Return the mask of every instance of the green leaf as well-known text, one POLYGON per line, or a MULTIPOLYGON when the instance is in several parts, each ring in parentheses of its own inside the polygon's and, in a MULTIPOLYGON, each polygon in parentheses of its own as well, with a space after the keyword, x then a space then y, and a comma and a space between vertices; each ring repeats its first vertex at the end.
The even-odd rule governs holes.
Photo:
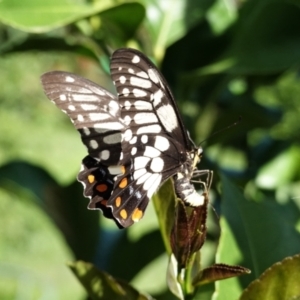
POLYGON ((298 29, 300 25, 300 10, 294 5, 281 1, 250 1, 253 3, 246 4, 242 11, 240 20, 236 24, 236 33, 232 44, 226 56, 230 59, 233 65, 229 70, 233 73, 245 74, 270 73, 282 71, 292 66, 300 61, 300 54, 296 49, 300 47, 299 33, 298 29))
POLYGON ((152 198, 157 215, 163 240, 167 251, 170 256, 171 254, 170 237, 173 224, 174 224, 175 206, 175 198, 173 182, 170 178, 169 180, 165 182, 156 194, 152 198))
POLYGON ((154 56, 158 62, 163 58, 166 48, 185 35, 187 31, 204 18, 206 9, 211 5, 211 1, 205 1, 201 0, 195 1, 175 0, 167 0, 163 1, 155 0, 148 1, 143 0, 147 9, 147 18, 145 21, 147 30, 151 36, 153 47, 154 56), (190 16, 187 18, 187 14, 190 16))
POLYGON ((117 39, 120 47, 125 45, 124 44, 127 40, 133 37, 133 35, 137 30, 139 26, 143 20, 145 16, 145 8, 141 4, 137 3, 125 3, 102 12, 100 15, 102 24, 101 28, 104 33, 106 42, 113 45, 116 44, 117 39))
MULTIPOLYGON (((35 195, 30 191, 25 188, 14 185, 6 180, 6 188, 3 181, 0 182, 0 296, 1 299, 35 299, 39 298, 47 299, 51 298, 58 299, 80 299, 85 297, 85 292, 65 266, 65 262, 74 259, 71 251, 66 244, 63 236, 43 210, 37 205, 35 195), (11 189, 7 189, 7 184, 11 184, 11 189)), ((30 173, 25 175, 30 179, 34 180, 30 173)))
POLYGON ((0 182, 5 189, 11 192, 17 188, 23 188, 30 192, 35 198, 40 206, 50 217, 64 235, 67 242, 77 258, 86 259, 93 259, 96 251, 99 230, 98 213, 87 210, 87 206, 88 200, 82 196, 82 187, 77 181, 66 188, 59 186, 51 176, 41 168, 35 167, 27 163, 16 162, 5 165, 0 168, 0 182))
MULTIPOLYGON (((225 218, 222 215, 220 221, 220 226, 222 230, 218 248, 217 250, 216 257, 218 263, 224 263, 232 265, 240 264, 243 259, 243 254, 236 241, 232 231, 229 226, 225 218)), ((213 300, 226 300, 237 299, 241 293, 243 289, 238 279, 239 278, 234 277, 223 281, 219 281, 215 283, 216 289, 213 300)))
POLYGON ((295 300, 300 299, 300 287, 299 283, 300 273, 300 255, 296 255, 292 257, 288 257, 280 262, 275 264, 268 269, 256 280, 250 284, 239 299, 242 300, 270 299, 275 300, 275 299, 282 300, 295 300))
POLYGON ((126 282, 114 278, 110 275, 95 268, 92 264, 82 261, 78 261, 73 263, 69 263, 69 266, 75 275, 81 283, 85 288, 91 298, 97 300, 95 299, 109 300, 113 299, 118 300, 126 300, 124 299, 133 300, 146 300, 151 298, 141 294, 126 282))
POLYGON ((265 165, 261 167, 259 171, 256 179, 256 183, 259 187, 267 189, 276 189, 290 182, 296 175, 299 169, 299 163, 295 163, 300 161, 300 150, 298 146, 293 146, 295 147, 291 147, 285 151, 280 152, 279 155, 274 158, 265 165))
MULTIPOLYGON (((295 229, 295 225, 299 218, 299 211, 292 201, 284 205, 280 205, 274 201, 267 199, 257 203, 245 199, 241 192, 228 180, 226 176, 221 175, 223 192, 222 197, 222 213, 228 223, 230 229, 234 235, 239 255, 239 261, 231 262, 226 261, 226 255, 225 251, 237 251, 232 243, 231 250, 224 247, 219 254, 223 263, 238 264, 251 269, 252 273, 248 276, 241 277, 243 285, 259 276, 263 271, 274 263, 283 259, 284 257, 297 254, 300 248, 300 235, 295 229)), ((223 239, 224 244, 227 242, 223 239)))
MULTIPOLYGON (((80 2, 81 1, 55 0, 46 0, 42 1, 38 0, 26 0, 22 1, 14 0, 3 0, 0 4, 0 21, 5 24, 18 29, 29 32, 40 33, 49 31, 72 23, 79 20, 102 12, 115 6, 115 2, 108 0, 95 2, 93 5, 80 2)), ((133 3, 134 7, 135 6, 140 4, 133 3)), ((131 3, 125 5, 131 6, 131 3)))

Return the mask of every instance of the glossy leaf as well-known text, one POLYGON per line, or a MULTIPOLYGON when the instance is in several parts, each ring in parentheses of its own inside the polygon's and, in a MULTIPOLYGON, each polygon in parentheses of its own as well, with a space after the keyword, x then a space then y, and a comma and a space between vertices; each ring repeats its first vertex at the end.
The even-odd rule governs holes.
MULTIPOLYGON (((61 1, 57 0, 53 1, 25 0, 21 2, 15 1, 5 0, 0 2, 0 19, 2 23, 24 31, 37 33, 46 32, 72 23, 81 19, 86 18, 115 7, 114 2, 109 0, 95 2, 93 5, 79 2, 72 2, 64 0, 61 1)), ((124 4, 126 6, 133 6, 133 12, 135 6, 140 4, 134 3, 124 4)))
MULTIPOLYGON (((232 231, 240 254, 239 261, 233 262, 251 269, 252 273, 248 276, 242 278, 246 282, 257 277, 267 268, 277 261, 282 260, 285 256, 293 255, 299 252, 300 244, 300 234, 295 229, 295 225, 299 217, 299 212, 291 201, 283 206, 278 204, 273 200, 265 199, 259 203, 255 203, 249 200, 246 200, 239 190, 222 174, 223 191, 222 204, 222 212, 232 231), (289 243, 285 243, 288 239, 289 243)), ((226 261, 226 252, 224 247, 220 255, 221 262, 233 263, 226 261)), ((224 244, 227 242, 223 239, 224 244)))
POLYGON ((250 284, 239 299, 241 300, 268 299, 280 300, 287 299, 299 299, 300 295, 300 287, 299 283, 300 273, 300 255, 294 255, 296 256, 286 258, 280 262, 274 264, 268 269, 256 280, 250 284))

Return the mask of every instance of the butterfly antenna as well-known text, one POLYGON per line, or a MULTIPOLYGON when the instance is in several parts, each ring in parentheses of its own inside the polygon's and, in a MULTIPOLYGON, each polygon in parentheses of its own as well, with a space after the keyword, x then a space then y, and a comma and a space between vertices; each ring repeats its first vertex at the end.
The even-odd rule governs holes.
POLYGON ((215 135, 220 133, 233 127, 237 125, 242 121, 242 117, 240 115, 238 119, 238 120, 231 124, 213 133, 206 139, 201 142, 200 142, 199 146, 203 143, 207 141, 209 139, 215 135))

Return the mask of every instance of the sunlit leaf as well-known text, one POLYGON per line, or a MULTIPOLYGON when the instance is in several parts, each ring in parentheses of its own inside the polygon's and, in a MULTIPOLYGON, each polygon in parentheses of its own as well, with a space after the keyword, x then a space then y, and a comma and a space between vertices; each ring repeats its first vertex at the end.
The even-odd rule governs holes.
POLYGON ((300 299, 300 287, 299 283, 300 273, 300 255, 294 255, 296 256, 286 258, 280 262, 273 265, 268 269, 256 280, 250 284, 239 299, 241 300, 260 299, 300 299))

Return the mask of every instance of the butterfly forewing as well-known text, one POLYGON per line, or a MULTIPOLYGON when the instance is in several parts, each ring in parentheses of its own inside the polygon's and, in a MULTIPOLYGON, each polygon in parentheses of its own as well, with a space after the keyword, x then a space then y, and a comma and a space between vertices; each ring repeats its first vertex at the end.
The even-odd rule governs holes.
POLYGON ((109 165, 118 164, 121 151, 121 130, 125 127, 120 117, 120 107, 116 96, 92 82, 79 76, 70 73, 58 71, 54 71, 44 74, 41 78, 46 95, 64 112, 70 117, 73 123, 81 135, 82 141, 86 146, 90 155, 96 159, 100 159, 103 164, 109 165))
POLYGON ((131 132, 139 134, 146 133, 156 133, 165 132, 179 143, 190 150, 191 148, 191 142, 184 127, 177 108, 175 101, 169 88, 163 76, 148 58, 138 51, 133 49, 120 49, 114 52, 111 61, 111 76, 116 87, 120 104, 122 107, 121 115, 127 125, 129 124, 131 132))
POLYGON ((121 116, 126 126, 122 134, 122 151, 120 162, 124 167, 124 173, 118 176, 108 205, 112 207, 114 215, 125 228, 141 218, 148 203, 153 194, 164 181, 175 174, 186 159, 186 151, 192 147, 179 115, 172 95, 164 79, 155 66, 141 53, 132 49, 121 49, 114 52, 111 62, 111 76, 116 87, 121 108, 121 116))

